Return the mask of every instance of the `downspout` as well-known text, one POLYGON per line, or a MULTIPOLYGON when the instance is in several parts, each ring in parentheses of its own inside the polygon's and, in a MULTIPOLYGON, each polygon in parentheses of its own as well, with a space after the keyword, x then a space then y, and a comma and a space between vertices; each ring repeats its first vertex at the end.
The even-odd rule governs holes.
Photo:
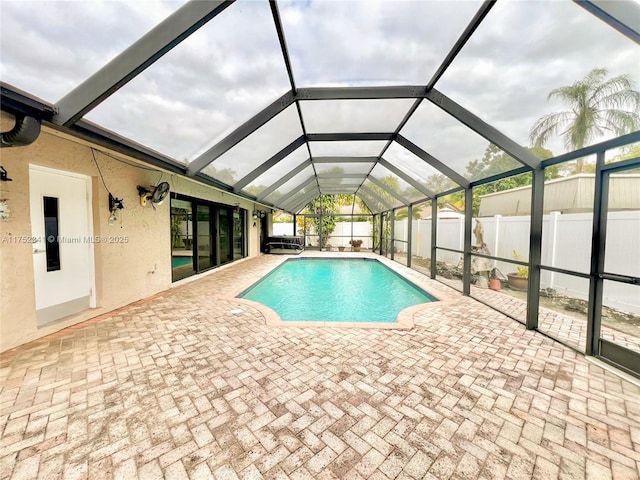
POLYGON ((41 121, 34 117, 23 114, 15 114, 15 124, 12 130, 5 132, 0 132, 0 147, 16 147, 29 145, 37 139, 41 130, 41 121))

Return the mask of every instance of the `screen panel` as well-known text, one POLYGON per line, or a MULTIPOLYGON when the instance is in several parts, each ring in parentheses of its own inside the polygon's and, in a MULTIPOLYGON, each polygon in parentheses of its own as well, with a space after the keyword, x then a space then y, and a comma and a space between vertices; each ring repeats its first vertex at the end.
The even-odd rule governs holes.
POLYGON ((352 186, 359 186, 365 179, 364 174, 362 177, 354 178, 318 178, 318 184, 322 187, 329 187, 352 186))
POLYGON ((435 168, 400 145, 395 142, 393 142, 383 155, 383 158, 410 177, 418 181, 432 192, 437 193, 443 192, 459 186, 455 182, 435 168))
POLYGON ((363 175, 371 171, 374 164, 373 162, 369 163, 353 163, 343 162, 345 163, 336 162, 334 163, 314 163, 317 174, 339 172, 349 174, 363 173, 363 175))
POLYGON ((351 100, 325 100, 301 101, 300 106, 303 116, 307 133, 367 132, 393 132, 406 114, 415 100, 411 99, 372 99, 362 100, 349 99, 351 100))
MULTIPOLYGON (((637 90, 640 80, 640 58, 638 45, 574 2, 556 1, 520 1, 516 2, 497 2, 471 38, 437 84, 436 88, 523 146, 532 145, 529 138, 532 127, 538 119, 547 114, 565 111, 574 119, 577 105, 562 101, 560 97, 547 98, 552 90, 582 82, 593 68, 603 68, 608 72, 607 79, 627 74, 637 90)), ((565 145, 564 137, 553 135, 545 145, 555 156, 579 147, 565 145)), ((595 106, 594 99, 608 97, 613 90, 603 89, 592 98, 598 83, 586 82, 593 86, 584 97, 591 106, 595 106)), ((606 127, 600 133, 586 139, 582 146, 587 146, 617 135, 606 127)), ((601 112, 607 108, 625 109, 614 103, 610 108, 601 103, 593 110, 601 112)), ((568 127, 562 126, 557 133, 565 132, 568 127)))
POLYGON ((365 191, 385 205, 385 209, 402 205, 402 202, 395 196, 390 193, 391 189, 394 193, 398 193, 397 189, 390 185, 397 183, 395 178, 391 176, 386 176, 379 180, 386 185, 383 187, 373 182, 368 178, 363 184, 366 190, 365 191))
POLYGON ((368 209, 373 213, 378 213, 387 210, 387 207, 381 203, 378 199, 376 199, 368 193, 360 189, 357 194, 364 202, 368 209))
POLYGON ((205 168, 203 172, 231 186, 246 174, 254 169, 302 135, 302 131, 295 105, 291 105, 286 109, 226 152, 205 168))
POLYGON ((431 2, 388 2, 376 0, 364 0, 344 2, 302 2, 292 1, 279 2, 284 31, 286 36, 294 74, 298 86, 363 85, 422 85, 426 84, 479 7, 481 1, 431 2))
POLYGON ((181 161, 191 161, 285 93, 291 88, 273 24, 268 2, 244 2, 228 7, 88 114, 86 118, 135 141, 181 161))
MULTIPOLYGON (((421 199, 425 197, 425 195, 417 190, 403 179, 389 170, 385 167, 377 163, 370 175, 384 184, 387 189, 394 192, 403 198, 410 201, 421 199)), ((394 203, 403 204, 399 200, 394 198, 394 203)), ((383 188, 377 185, 376 185, 377 190, 383 188)))
POLYGON ((384 141, 372 141, 367 140, 363 141, 314 141, 308 142, 313 156, 353 156, 357 157, 370 156, 377 156, 382 150, 387 143, 384 141))
POLYGON ((242 190, 253 195, 258 196, 267 188, 273 184, 307 160, 309 156, 307 146, 303 145, 262 174, 244 188, 242 190))
MULTIPOLYGON (((304 182, 314 176, 313 166, 308 166, 303 170, 286 182, 276 190, 265 197, 265 202, 269 203, 276 204, 286 197, 291 194, 292 190, 299 187, 304 182)), ((317 183, 313 182, 313 186, 317 187, 317 183)), ((308 190, 306 187, 300 190, 308 190)))
POLYGON ((56 102, 123 51, 130 45, 184 4, 187 0, 150 0, 143 2, 71 2, 43 1, 3 1, 1 6, 2 14, 0 18, 0 69, 3 81, 50 102, 56 102))
POLYGON ((399 133, 467 179, 473 181, 488 177, 494 174, 509 171, 522 166, 522 164, 508 155, 481 136, 444 111, 428 101, 423 101, 404 127, 399 133), (500 157, 496 162, 491 156, 500 157))

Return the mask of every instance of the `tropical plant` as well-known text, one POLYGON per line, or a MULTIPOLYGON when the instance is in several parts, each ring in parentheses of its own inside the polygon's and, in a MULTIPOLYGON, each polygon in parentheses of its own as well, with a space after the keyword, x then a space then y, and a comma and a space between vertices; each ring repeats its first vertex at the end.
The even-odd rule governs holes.
MULTIPOLYGON (((529 273, 529 269, 528 266, 524 266, 520 265, 516 267, 517 275, 519 277, 524 278, 528 278, 529 273)), ((523 260, 522 257, 518 251, 514 250, 513 249, 512 255, 515 260, 523 260)))
POLYGON ((384 184, 384 188, 374 183, 368 186, 375 194, 374 201, 382 200, 382 203, 376 206, 386 209, 384 205, 392 206, 398 202, 395 196, 390 192, 401 193, 401 191, 399 178, 389 175, 379 179, 382 184, 384 184))
MULTIPOLYGON (((408 218, 408 209, 405 208, 400 210, 395 213, 394 218, 395 221, 399 221, 404 220, 408 218)), ((422 207, 418 206, 414 206, 412 209, 412 219, 417 220, 421 218, 422 207)))
POLYGON ((611 162, 616 162, 640 157, 640 143, 637 143, 624 147, 621 152, 611 158, 611 162))
MULTIPOLYGON (((511 170, 520 165, 515 159, 491 143, 487 147, 481 160, 474 160, 469 163, 466 168, 468 178, 480 179, 511 170)), ((472 197, 473 202, 472 209, 474 215, 478 215, 482 195, 508 190, 532 184, 532 175, 528 173, 511 176, 489 183, 480 185, 473 188, 472 197)), ((547 159, 553 156, 551 151, 542 147, 528 147, 529 151, 542 160, 547 159)), ((549 180, 560 177, 560 167, 556 165, 545 168, 545 179, 549 180)), ((455 199, 462 200, 465 192, 460 192, 452 194, 455 199)))
POLYGON ((437 193, 446 191, 454 188, 458 186, 455 182, 448 177, 443 174, 438 173, 434 173, 426 179, 426 187, 430 190, 437 193))
POLYGON ((327 246, 328 241, 331 234, 336 229, 336 220, 334 215, 337 213, 337 203, 335 195, 326 194, 322 194, 307 204, 306 209, 307 213, 318 215, 310 218, 311 222, 315 228, 315 230, 322 238, 323 247, 327 246))
POLYGON ((233 185, 237 182, 236 177, 237 172, 230 168, 226 168, 218 169, 210 165, 204 173, 213 178, 228 185, 233 185))
MULTIPOLYGON (((554 135, 558 134, 564 138, 565 147, 569 150, 576 150, 589 145, 596 139, 608 132, 612 132, 618 136, 638 129, 640 125, 640 92, 633 89, 633 83, 628 75, 621 75, 611 78, 607 78, 608 71, 604 68, 594 68, 581 80, 575 82, 571 85, 557 88, 548 93, 548 99, 558 99, 567 105, 568 110, 547 114, 536 121, 530 132, 530 141, 536 146, 543 146, 554 135)), ((584 170, 584 159, 577 161, 577 174, 584 170)))

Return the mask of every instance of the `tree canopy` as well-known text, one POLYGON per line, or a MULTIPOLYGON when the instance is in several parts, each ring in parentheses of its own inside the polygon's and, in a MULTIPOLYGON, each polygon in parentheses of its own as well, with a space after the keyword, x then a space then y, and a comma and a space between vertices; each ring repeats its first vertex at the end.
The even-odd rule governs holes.
MULTIPOLYGON (((557 99, 566 105, 567 109, 545 115, 536 121, 530 132, 530 141, 537 147, 544 146, 553 135, 563 136, 565 147, 569 150, 576 150, 592 144, 595 140, 609 132, 618 136, 637 130, 640 126, 640 92, 633 89, 633 83, 628 75, 621 75, 607 79, 608 71, 603 68, 594 68, 581 80, 576 81, 571 85, 557 88, 548 93, 548 100, 557 99)), ((583 171, 584 162, 578 162, 577 173, 583 171)))

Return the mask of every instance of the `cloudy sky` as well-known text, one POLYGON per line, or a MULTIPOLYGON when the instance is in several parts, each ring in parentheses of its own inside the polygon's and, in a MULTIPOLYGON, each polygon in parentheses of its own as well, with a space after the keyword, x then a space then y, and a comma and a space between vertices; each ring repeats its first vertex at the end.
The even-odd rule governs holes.
MULTIPOLYGON (((194 158, 290 89, 290 87, 267 0, 242 0, 232 5, 86 116, 90 120, 178 160, 187 161, 194 158)), ((543 114, 563 109, 561 105, 546 100, 549 90, 578 81, 594 67, 606 67, 613 75, 628 74, 640 86, 640 55, 637 45, 569 0, 539 1, 499 1, 435 88, 525 146, 531 125, 543 114)), ((363 1, 309 0, 278 2, 297 87, 348 85, 426 85, 443 58, 482 3, 478 1, 363 1)), ((98 1, 64 1, 0 0, 0 80, 54 103, 185 2, 176 0, 98 1)), ((470 160, 481 158, 488 142, 425 100, 401 133, 461 173, 470 160)), ((307 133, 339 131, 392 131, 413 102, 405 100, 375 101, 301 102, 307 133)), ((239 178, 299 136, 302 130, 294 107, 288 109, 213 164, 217 169, 231 168, 239 178)), ((403 147, 396 146, 388 154, 409 165, 413 158, 403 147)), ((336 145, 311 144, 313 154, 334 154, 336 145)), ((373 145, 344 145, 344 154, 354 154, 373 145)), ((562 142, 556 139, 549 145, 555 155, 564 152, 562 142)), ((304 160, 304 150, 295 154, 304 160)))

